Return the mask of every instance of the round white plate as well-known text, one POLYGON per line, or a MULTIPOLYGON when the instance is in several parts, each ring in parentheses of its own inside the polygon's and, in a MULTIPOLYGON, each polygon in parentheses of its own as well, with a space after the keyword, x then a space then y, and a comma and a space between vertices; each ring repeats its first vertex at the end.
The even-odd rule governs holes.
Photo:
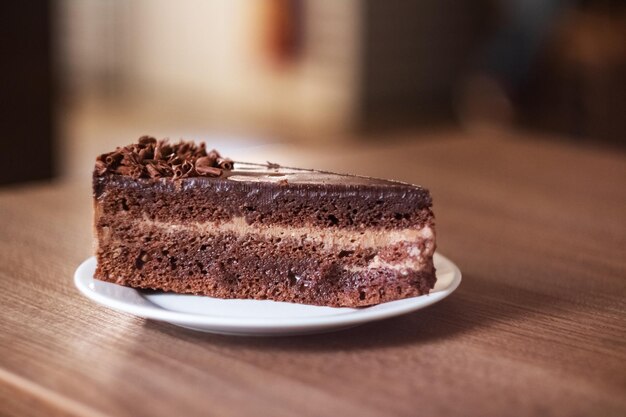
POLYGON ((97 280, 93 276, 96 266, 96 257, 87 258, 77 269, 74 276, 75 285, 85 296, 98 303, 114 309, 149 319, 163 321, 190 329, 221 334, 256 336, 291 335, 323 332, 337 330, 408 313, 431 305, 450 295, 461 283, 461 273, 454 263, 440 254, 435 254, 434 263, 437 270, 437 282, 430 294, 381 304, 364 308, 338 308, 315 306, 265 300, 227 300, 201 296, 136 290, 131 288, 97 280))

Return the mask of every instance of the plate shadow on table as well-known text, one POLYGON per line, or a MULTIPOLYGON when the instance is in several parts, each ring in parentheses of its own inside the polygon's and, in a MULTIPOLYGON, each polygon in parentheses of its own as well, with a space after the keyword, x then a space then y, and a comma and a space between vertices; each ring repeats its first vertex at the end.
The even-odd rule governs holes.
POLYGON ((558 298, 542 295, 498 282, 494 279, 488 279, 466 274, 459 289, 449 297, 434 305, 422 310, 402 316, 375 322, 348 329, 312 335, 273 337, 255 337, 227 336, 193 331, 169 324, 148 320, 144 321, 144 330, 148 332, 156 332, 197 344, 209 344, 227 347, 231 349, 253 349, 315 351, 352 350, 365 350, 395 346, 429 343, 460 337, 466 334, 475 333, 499 324, 524 320, 529 316, 539 314, 544 315, 556 311, 563 311, 558 298))

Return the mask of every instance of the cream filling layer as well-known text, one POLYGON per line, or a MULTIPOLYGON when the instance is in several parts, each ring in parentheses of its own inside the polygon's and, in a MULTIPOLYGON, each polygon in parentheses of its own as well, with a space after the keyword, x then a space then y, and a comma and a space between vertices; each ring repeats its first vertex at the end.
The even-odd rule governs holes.
POLYGON ((158 228, 167 232, 193 231, 209 235, 213 235, 221 233, 232 233, 239 236, 253 234, 266 238, 289 238, 307 243, 320 244, 324 249, 333 250, 354 250, 358 248, 380 249, 399 244, 408 243, 406 257, 402 261, 391 263, 383 260, 377 255, 369 263, 367 267, 347 266, 345 269, 356 272, 371 269, 391 269, 400 271, 417 270, 422 268, 427 260, 434 253, 434 230, 429 226, 424 226, 420 228, 408 228, 393 230, 386 230, 370 228, 364 228, 360 230, 341 230, 330 228, 287 226, 279 225, 249 225, 243 217, 235 217, 228 221, 222 222, 190 222, 182 224, 165 222, 150 219, 146 216, 133 221, 145 226, 158 228), (416 246, 410 245, 425 241, 425 248, 423 252, 416 246))

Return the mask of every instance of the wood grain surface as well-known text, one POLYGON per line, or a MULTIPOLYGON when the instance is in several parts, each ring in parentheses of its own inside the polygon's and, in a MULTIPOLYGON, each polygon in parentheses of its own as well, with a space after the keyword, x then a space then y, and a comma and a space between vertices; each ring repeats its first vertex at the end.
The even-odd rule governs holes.
MULTIPOLYGON (((440 252, 457 262, 464 275, 460 289, 449 298, 426 310, 336 333, 288 338, 239 338, 199 333, 109 310, 82 297, 71 284, 75 266, 91 254, 91 205, 88 173, 83 184, 49 183, 0 190, 0 415, 93 416, 245 416, 249 415, 348 416, 626 416, 626 157, 623 153, 578 147, 562 142, 550 142, 525 135, 473 136, 441 132, 409 142, 398 136, 386 142, 306 151, 309 166, 399 179, 427 185, 434 197, 440 252)), ((283 154, 299 159, 295 148, 286 148, 283 154)))

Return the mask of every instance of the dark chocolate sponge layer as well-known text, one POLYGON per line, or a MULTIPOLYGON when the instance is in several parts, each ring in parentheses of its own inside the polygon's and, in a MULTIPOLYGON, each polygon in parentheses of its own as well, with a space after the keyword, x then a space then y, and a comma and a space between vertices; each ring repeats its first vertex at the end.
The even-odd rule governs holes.
MULTIPOLYGON (((294 239, 267 239, 254 235, 241 237, 231 233, 217 234, 190 234, 186 231, 169 231, 148 225, 138 225, 112 220, 104 229, 98 253, 97 278, 127 286, 227 298, 269 299, 319 305, 360 307, 427 293, 434 286, 435 278, 432 263, 428 263, 425 269, 400 276, 394 271, 381 269, 367 272, 350 272, 349 266, 366 267, 369 260, 376 256, 373 249, 361 249, 343 253, 325 250, 322 246, 294 239)), ((386 259, 397 259, 402 257, 390 249, 386 259)))

